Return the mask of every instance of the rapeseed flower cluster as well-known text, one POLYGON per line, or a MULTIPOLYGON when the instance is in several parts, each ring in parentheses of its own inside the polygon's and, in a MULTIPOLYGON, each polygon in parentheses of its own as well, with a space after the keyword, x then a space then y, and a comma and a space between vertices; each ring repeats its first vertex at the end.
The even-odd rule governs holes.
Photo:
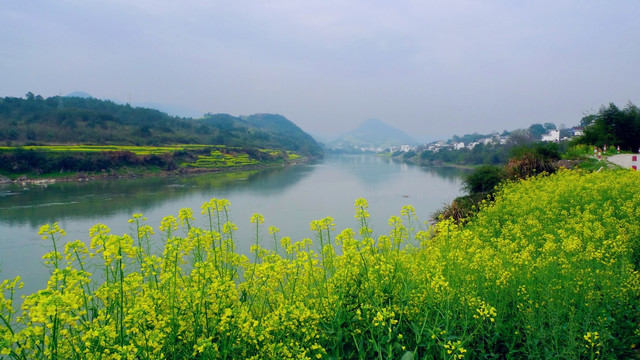
POLYGON ((415 209, 407 205, 389 220, 388 232, 378 233, 370 225, 368 203, 363 198, 355 201, 355 218, 360 228, 337 230, 331 216, 310 222, 311 237, 293 241, 271 225, 265 233, 265 217, 255 213, 248 221, 254 230, 250 257, 236 252, 237 228, 230 218, 230 202, 214 198, 202 205, 201 212, 209 224, 197 228, 193 210, 185 209, 163 219, 156 234, 165 245, 159 254, 151 250, 155 231, 140 213, 130 219, 131 234, 115 235, 102 223, 91 228, 89 245, 77 240, 60 246, 65 231, 56 224, 42 226, 40 233, 53 247, 43 258, 51 273, 46 288, 26 297, 20 309, 15 309, 15 292, 23 285, 18 277, 0 283, 0 358, 23 359, 207 359, 230 358, 254 359, 393 358, 416 359, 511 358, 632 358, 640 341, 640 174, 629 171, 600 172, 560 171, 553 175, 503 185, 490 203, 484 201, 478 214, 461 225, 445 219, 430 227, 417 220, 415 209))

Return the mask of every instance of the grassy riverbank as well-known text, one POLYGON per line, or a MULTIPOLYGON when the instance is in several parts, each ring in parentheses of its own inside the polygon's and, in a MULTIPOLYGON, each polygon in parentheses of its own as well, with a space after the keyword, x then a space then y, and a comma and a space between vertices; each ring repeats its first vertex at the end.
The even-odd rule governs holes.
POLYGON ((90 244, 75 240, 63 246, 64 231, 55 224, 43 226, 40 234, 53 248, 43 259, 53 273, 46 289, 27 297, 21 311, 13 312, 12 294, 20 279, 4 281, 0 310, 0 352, 11 358, 157 359, 162 358, 362 358, 444 359, 481 358, 557 358, 562 359, 635 358, 640 344, 640 194, 640 173, 629 171, 605 171, 598 173, 562 170, 555 174, 507 184, 463 227, 444 220, 427 230, 409 205, 389 220, 389 232, 370 228, 368 203, 362 198, 355 202, 355 214, 361 228, 336 231, 330 216, 310 223, 312 240, 283 238, 259 213, 251 217, 255 244, 249 257, 234 252, 236 227, 229 216, 230 206, 227 200, 213 199, 196 211, 209 222, 203 229, 194 227, 194 211, 186 209, 164 219, 158 230, 147 226, 141 214, 132 216, 132 235, 113 235, 103 224, 92 227, 90 244), (150 250, 148 238, 153 231, 159 231, 166 243, 162 255, 150 250))
POLYGON ((234 147, 219 145, 174 145, 157 147, 153 146, 89 145, 49 145, 41 146, 0 147, 0 174, 13 181, 39 181, 44 180, 71 181, 98 178, 110 178, 192 173, 199 172, 241 170, 283 165, 304 160, 305 158, 291 151, 234 147))

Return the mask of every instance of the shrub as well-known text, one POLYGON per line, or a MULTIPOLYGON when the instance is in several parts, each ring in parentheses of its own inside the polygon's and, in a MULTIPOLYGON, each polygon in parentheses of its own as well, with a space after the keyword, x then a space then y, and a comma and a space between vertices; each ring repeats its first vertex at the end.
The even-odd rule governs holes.
POLYGON ((532 154, 536 157, 547 160, 556 160, 560 158, 560 148, 558 143, 552 142, 536 142, 534 143, 528 144, 516 147, 511 150, 510 154, 512 158, 520 158, 526 155, 530 155, 532 154))
POLYGON ((577 144, 569 147, 569 148, 562 156, 563 159, 581 159, 593 155, 593 147, 588 145, 582 144, 577 144))
POLYGON ((449 219, 457 223, 462 223, 476 213, 479 209, 479 205, 487 196, 483 193, 473 193, 475 194, 458 197, 452 201, 452 203, 445 206, 432 214, 431 219, 432 223, 435 223, 441 220, 449 219))
POLYGON ((485 193, 492 193, 497 186, 505 179, 505 173, 503 167, 500 166, 484 165, 474 169, 472 173, 465 177, 463 181, 463 189, 470 194, 485 193))
POLYGON ((528 152, 518 156, 520 157, 511 158, 506 166, 506 174, 509 179, 524 179, 544 173, 553 173, 556 169, 556 165, 550 158, 546 158, 535 152, 528 152))

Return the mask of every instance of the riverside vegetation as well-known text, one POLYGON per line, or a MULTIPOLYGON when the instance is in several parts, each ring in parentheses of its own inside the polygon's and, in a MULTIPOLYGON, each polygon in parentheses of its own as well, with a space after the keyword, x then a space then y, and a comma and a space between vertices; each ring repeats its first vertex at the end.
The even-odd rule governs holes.
POLYGON ((288 151, 282 150, 233 147, 222 145, 170 145, 158 147, 154 146, 90 145, 50 145, 42 146, 0 147, 0 172, 15 177, 22 173, 32 176, 66 176, 80 172, 100 173, 105 172, 120 174, 129 172, 183 171, 191 169, 216 170, 235 169, 249 166, 283 164, 300 159, 301 155, 288 151))
POLYGON ((114 235, 101 223, 90 229, 90 245, 78 240, 62 245, 63 230, 56 224, 43 225, 40 234, 52 247, 43 260, 52 273, 46 288, 24 298, 21 310, 15 309, 20 277, 3 281, 0 305, 0 354, 13 359, 143 359, 328 358, 390 359, 537 358, 584 359, 637 357, 640 334, 640 173, 624 170, 587 173, 580 170, 560 170, 554 174, 505 183, 479 211, 461 225, 445 219, 426 229, 409 205, 389 220, 389 233, 377 237, 370 225, 368 204, 363 198, 354 202, 358 229, 335 230, 332 217, 311 222, 312 239, 293 240, 283 236, 258 213, 251 217, 255 243, 248 257, 235 251, 237 227, 229 217, 230 202, 214 198, 201 206, 205 227, 196 227, 194 211, 185 209, 163 219, 157 235, 165 242, 162 254, 152 252, 151 237, 155 232, 140 213, 131 218, 132 234, 114 235))
POLYGON ((156 110, 116 104, 112 101, 87 98, 58 96, 47 98, 28 93, 25 98, 0 97, 0 182, 5 175, 13 179, 27 177, 72 177, 82 173, 123 175, 169 171, 220 170, 249 166, 283 164, 301 157, 308 159, 321 158, 323 151, 321 146, 309 135, 283 116, 272 114, 258 114, 236 117, 226 114, 207 114, 198 119, 173 117, 156 110))
MULTIPOLYGON (((437 151, 423 150, 405 152, 399 151, 393 155, 406 161, 426 165, 452 164, 469 166, 474 165, 494 165, 505 164, 519 152, 528 147, 537 151, 554 152, 558 158, 573 160, 575 155, 589 155, 589 151, 579 154, 575 154, 574 150, 583 146, 593 149, 593 145, 599 148, 609 146, 614 149, 618 145, 622 151, 636 153, 640 147, 640 110, 636 105, 629 103, 621 109, 611 102, 607 107, 603 105, 597 113, 587 115, 582 118, 579 125, 584 130, 584 134, 580 136, 572 136, 573 130, 565 128, 559 129, 561 139, 571 137, 571 140, 562 140, 557 143, 535 144, 541 140, 543 134, 549 130, 557 130, 554 123, 534 124, 527 129, 518 129, 511 132, 504 131, 501 136, 507 136, 505 144, 501 145, 497 138, 487 144, 478 141, 491 137, 490 135, 472 134, 467 134, 461 137, 455 135, 447 143, 478 143, 472 148, 464 148, 459 150, 449 149, 442 149, 437 151)), ((589 169, 593 164, 587 162, 578 165, 589 169)))

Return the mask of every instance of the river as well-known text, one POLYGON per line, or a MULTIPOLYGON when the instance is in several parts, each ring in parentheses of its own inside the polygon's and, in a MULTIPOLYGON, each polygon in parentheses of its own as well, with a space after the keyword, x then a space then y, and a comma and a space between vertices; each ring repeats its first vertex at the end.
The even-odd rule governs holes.
MULTIPOLYGON (((368 200, 374 232, 380 235, 388 231, 387 220, 391 215, 400 215, 401 206, 413 205, 420 221, 427 221, 433 212, 459 195, 463 170, 452 168, 428 168, 394 162, 390 159, 370 155, 330 156, 318 163, 257 171, 233 173, 212 173, 203 175, 91 181, 80 183, 56 183, 45 186, 0 185, 0 280, 20 275, 25 282, 25 291, 29 293, 45 286, 48 272, 41 262, 41 257, 50 250, 50 244, 37 235, 40 225, 56 222, 67 231, 62 243, 80 239, 89 243, 89 229, 96 223, 104 223, 116 234, 131 233, 128 221, 134 213, 142 213, 157 233, 161 219, 168 215, 177 216, 181 208, 193 208, 197 225, 205 225, 205 218, 199 213, 202 203, 215 197, 228 199, 231 204, 231 217, 239 229, 236 237, 239 251, 246 254, 254 240, 250 218, 253 213, 261 213, 265 219, 263 235, 268 238, 267 227, 273 225, 280 229, 280 236, 290 236, 294 241, 313 236, 309 227, 310 221, 330 216, 334 218, 336 226, 335 234, 347 227, 358 228, 354 208, 355 199, 362 197, 368 200)), ((159 252, 161 244, 156 239, 159 252)))

